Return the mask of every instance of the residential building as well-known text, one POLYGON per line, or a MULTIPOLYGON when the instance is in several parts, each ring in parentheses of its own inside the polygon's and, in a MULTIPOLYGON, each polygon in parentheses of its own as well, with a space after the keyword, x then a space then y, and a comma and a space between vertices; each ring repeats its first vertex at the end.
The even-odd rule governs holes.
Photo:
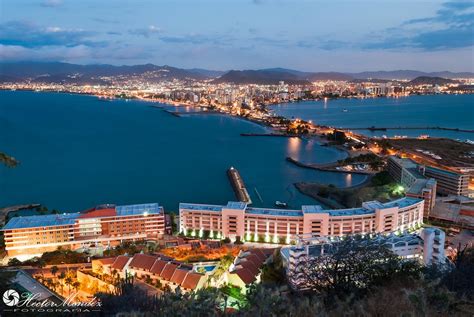
POLYGON ((241 250, 238 255, 234 260, 233 264, 229 268, 229 270, 225 273, 224 278, 225 283, 231 284, 240 287, 241 290, 245 290, 247 286, 255 282, 259 281, 262 266, 269 260, 275 249, 264 248, 266 249, 254 248, 256 249, 241 250))
POLYGON ((105 273, 110 274, 115 271, 120 277, 131 276, 147 281, 148 277, 153 285, 158 281, 163 285, 168 285, 173 291, 178 287, 184 291, 190 291, 199 289, 205 286, 207 279, 207 275, 196 272, 192 265, 182 263, 161 255, 136 254, 132 257, 126 256, 119 256, 115 258, 101 259, 92 260, 92 267, 93 271, 99 273, 99 268, 105 273))
POLYGON ((405 197, 394 201, 383 203, 376 201, 364 202, 361 208, 356 208, 333 210, 324 210, 319 205, 309 206, 304 206, 299 210, 290 210, 259 208, 249 208, 245 202, 230 202, 226 205, 210 205, 181 203, 179 208, 180 216, 180 231, 187 235, 202 237, 204 231, 209 231, 209 237, 237 239, 260 242, 289 243, 295 240, 298 235, 305 234, 314 234, 320 236, 330 236, 334 237, 358 233, 388 233, 403 230, 421 225, 423 217, 424 200, 416 198, 405 197))

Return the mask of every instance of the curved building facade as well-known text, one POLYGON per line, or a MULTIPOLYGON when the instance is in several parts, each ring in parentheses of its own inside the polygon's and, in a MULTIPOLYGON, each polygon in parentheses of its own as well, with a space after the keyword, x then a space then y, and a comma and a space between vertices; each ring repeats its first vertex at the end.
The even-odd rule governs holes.
POLYGON ((239 238, 246 241, 252 241, 282 243, 289 243, 295 240, 297 235, 308 234, 331 237, 342 236, 350 234, 385 233, 401 231, 421 225, 423 218, 423 209, 424 201, 417 198, 406 197, 386 203, 375 201, 366 202, 359 208, 332 210, 324 210, 319 205, 304 206, 299 210, 290 210, 259 208, 248 207, 246 203, 240 202, 230 202, 226 205, 212 205, 181 203, 179 207, 180 217, 180 231, 185 234, 200 237, 205 232, 214 238, 226 238, 235 239, 239 238))

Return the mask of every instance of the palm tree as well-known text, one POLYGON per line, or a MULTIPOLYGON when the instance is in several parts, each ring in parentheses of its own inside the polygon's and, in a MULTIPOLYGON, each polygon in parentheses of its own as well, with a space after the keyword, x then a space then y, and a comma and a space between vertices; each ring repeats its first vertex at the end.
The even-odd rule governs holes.
POLYGON ((58 267, 56 265, 54 267, 53 265, 50 269, 51 273, 55 278, 58 271, 58 267))
POLYGON ((64 280, 66 276, 64 272, 65 271, 62 271, 59 276, 58 279, 59 277, 59 281, 60 285, 59 283, 61 290, 61 294, 63 294, 64 289, 64 285, 63 280, 64 280))
POLYGON ((76 281, 72 283, 72 287, 76 290, 77 293, 79 286, 80 288, 81 283, 78 281, 76 281))
POLYGON ((65 284, 68 285, 68 294, 70 294, 71 287, 73 283, 73 281, 72 277, 68 274, 68 276, 66 276, 65 280, 65 284))

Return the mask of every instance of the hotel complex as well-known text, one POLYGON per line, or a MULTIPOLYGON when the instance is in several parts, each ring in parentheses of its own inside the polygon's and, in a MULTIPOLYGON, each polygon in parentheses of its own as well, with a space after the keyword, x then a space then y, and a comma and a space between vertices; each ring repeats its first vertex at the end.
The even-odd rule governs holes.
POLYGON ((8 256, 12 257, 36 255, 55 250, 59 247, 75 250, 101 246, 105 247, 117 245, 124 241, 131 241, 157 238, 161 236, 168 230, 165 224, 165 216, 163 208, 155 203, 150 204, 132 205, 123 206, 104 205, 79 213, 72 213, 19 217, 12 218, 3 228, 5 244, 8 256))
POLYGON ((256 208, 251 208, 242 202, 229 202, 226 206, 181 203, 179 207, 180 217, 180 231, 185 234, 198 237, 206 230, 211 237, 227 237, 231 239, 239 238, 246 241, 255 241, 281 243, 289 243, 295 240, 298 235, 307 234, 312 234, 320 236, 340 236, 361 233, 386 233, 401 231, 421 225, 423 220, 424 200, 419 198, 405 197, 394 201, 383 203, 376 201, 366 202, 359 208, 332 210, 324 210, 319 205, 309 206, 302 206, 301 210, 291 210, 256 208))

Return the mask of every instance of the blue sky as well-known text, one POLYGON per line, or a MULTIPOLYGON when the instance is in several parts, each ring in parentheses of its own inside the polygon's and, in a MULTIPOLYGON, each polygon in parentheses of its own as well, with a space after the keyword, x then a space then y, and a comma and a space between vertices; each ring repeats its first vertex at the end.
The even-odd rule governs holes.
POLYGON ((373 70, 414 69, 428 71, 474 71, 474 1, 364 0, 247 0, 235 1, 227 0, 213 1, 183 0, 166 1, 76 0, 0 0, 0 60, 5 61, 32 60, 80 63, 140 64, 149 63, 189 68, 195 67, 221 70, 284 67, 312 71, 340 71, 351 72, 373 70))

